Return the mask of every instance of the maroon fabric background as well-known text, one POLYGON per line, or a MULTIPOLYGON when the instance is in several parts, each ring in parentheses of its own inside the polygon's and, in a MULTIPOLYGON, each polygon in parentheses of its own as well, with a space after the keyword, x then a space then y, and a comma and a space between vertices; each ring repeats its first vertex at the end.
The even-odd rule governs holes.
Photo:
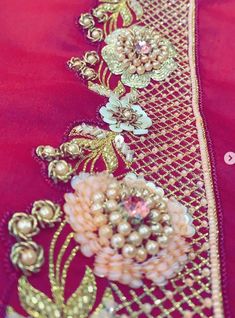
MULTIPOLYGON (((26 210, 34 200, 45 198, 61 202, 62 192, 44 180, 39 164, 32 157, 32 150, 38 145, 47 143, 56 146, 61 142, 63 134, 73 121, 95 119, 96 110, 104 99, 89 91, 84 83, 66 69, 66 61, 72 56, 81 56, 85 51, 94 47, 84 40, 83 33, 75 28, 75 17, 82 12, 87 11, 96 4, 96 0, 53 0, 47 1, 31 0, 0 0, 0 147, 1 151, 0 162, 0 186, 1 190, 0 213, 1 218, 9 212, 26 210)), ((234 89, 235 81, 234 40, 235 0, 199 0, 198 5, 198 62, 202 93, 202 109, 209 134, 214 165, 215 180, 221 216, 221 227, 224 239, 221 243, 221 248, 225 253, 223 269, 227 271, 227 284, 224 289, 228 307, 234 312, 235 254, 234 229, 235 225, 234 212, 234 204, 235 166, 229 166, 224 163, 223 156, 228 151, 235 151, 235 111, 234 107, 235 101, 234 89)), ((2 302, 17 303, 15 278, 9 276, 10 264, 2 261, 0 265, 0 298, 2 302), (8 291, 12 288, 14 292, 9 295, 8 291)), ((1 230, 2 243, 0 249, 0 260, 7 254, 8 237, 4 225, 1 230)), ((40 278, 43 284, 43 274, 40 278)))

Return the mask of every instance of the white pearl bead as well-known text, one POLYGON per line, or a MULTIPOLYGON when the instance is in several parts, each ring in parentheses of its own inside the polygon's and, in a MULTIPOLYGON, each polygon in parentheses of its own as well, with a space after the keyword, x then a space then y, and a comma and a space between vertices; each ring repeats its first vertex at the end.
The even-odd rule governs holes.
POLYGON ((125 241, 124 237, 120 234, 116 234, 114 235, 113 235, 111 239, 111 243, 112 247, 117 248, 122 248, 125 242, 125 241))
POLYGON ((162 246, 164 246, 168 241, 168 240, 167 236, 164 235, 158 238, 158 243, 162 246))
POLYGON ((17 222, 17 227, 19 231, 20 232, 24 234, 27 234, 31 232, 32 228, 32 224, 30 220, 26 219, 22 219, 17 222))
POLYGON ((136 253, 136 249, 133 245, 129 244, 125 244, 123 247, 122 252, 123 256, 127 258, 132 258, 134 257, 136 253))
POLYGON ((111 211, 115 211, 117 208, 117 202, 114 200, 108 200, 107 202, 106 200, 105 206, 107 209, 107 210, 111 211))
POLYGON ((151 229, 146 225, 141 225, 138 230, 139 233, 143 239, 145 239, 149 238, 149 237, 151 234, 151 229))
POLYGON ((136 252, 136 256, 135 257, 138 262, 142 262, 146 260, 147 256, 147 252, 145 248, 141 247, 139 248, 138 248, 136 252))
POLYGON ((94 203, 91 207, 91 212, 95 214, 96 213, 102 213, 103 212, 103 208, 102 204, 98 203, 94 203))
POLYGON ((142 238, 140 234, 136 231, 132 232, 129 236, 128 239, 130 242, 132 244, 136 246, 139 246, 142 242, 142 238))
POLYGON ((117 189, 113 188, 114 189, 110 188, 112 189, 108 189, 106 193, 106 194, 109 199, 116 199, 119 193, 119 191, 117 189))
POLYGON ((55 171, 57 174, 62 176, 66 174, 67 173, 69 168, 68 167, 67 163, 66 162, 58 161, 60 162, 56 163, 55 167, 55 171))
POLYGON ((113 232, 110 226, 108 225, 104 225, 100 227, 99 231, 99 235, 100 237, 104 237, 110 239, 112 237, 113 233, 113 232))
POLYGON ((158 243, 152 240, 149 240, 146 245, 146 249, 149 254, 152 255, 156 255, 159 250, 159 248, 158 243))
POLYGON ((50 207, 48 206, 44 206, 40 208, 39 213, 41 217, 48 220, 52 218, 54 214, 53 211, 54 210, 50 207))
POLYGON ((21 257, 21 261, 23 265, 29 266, 35 264, 37 259, 37 255, 35 251, 32 249, 28 249, 23 251, 22 252, 21 257))
POLYGON ((151 211, 150 216, 152 221, 156 222, 159 221, 160 217, 160 214, 158 210, 154 209, 152 210, 151 211))
POLYGON ((105 200, 105 196, 102 192, 98 192, 94 194, 93 199, 94 202, 101 202, 105 200))
POLYGON ((119 224, 122 219, 122 216, 120 212, 116 211, 114 213, 113 211, 110 215, 110 222, 113 224, 119 224))
POLYGON ((126 236, 130 233, 131 229, 131 226, 128 222, 124 221, 125 222, 121 222, 118 226, 118 232, 123 235, 126 236))
POLYGON ((97 226, 101 226, 105 224, 106 224, 107 220, 107 216, 101 213, 97 214, 94 216, 94 222, 97 226))

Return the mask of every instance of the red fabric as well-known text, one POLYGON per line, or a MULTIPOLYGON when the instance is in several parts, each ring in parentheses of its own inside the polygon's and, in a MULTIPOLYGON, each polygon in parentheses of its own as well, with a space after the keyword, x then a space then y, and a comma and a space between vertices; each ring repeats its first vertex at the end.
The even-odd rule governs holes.
MULTIPOLYGON (((96 109, 104 99, 89 91, 85 85, 66 69, 66 61, 73 56, 81 56, 86 50, 94 48, 84 38, 83 34, 76 29, 74 21, 76 16, 88 10, 96 4, 95 0, 66 1, 62 0, 41 1, 15 0, 0 0, 0 63, 1 67, 0 78, 1 113, 0 134, 1 161, 0 185, 1 191, 0 212, 1 216, 10 211, 24 211, 34 200, 46 198, 60 202, 62 194, 57 188, 48 184, 42 176, 39 165, 32 157, 32 150, 38 145, 46 143, 57 146, 61 141, 63 134, 72 122, 89 119, 95 120, 96 109)), ((201 1, 197 2, 199 7, 198 41, 199 66, 202 91, 202 108, 212 144, 212 154, 215 160, 216 187, 219 193, 218 201, 221 205, 222 220, 221 225, 224 237, 225 261, 225 266, 229 277, 226 289, 231 309, 234 301, 233 288, 235 280, 234 262, 235 262, 233 233, 235 222, 233 216, 234 170, 234 166, 227 166, 223 160, 224 153, 235 149, 235 133, 233 124, 235 115, 234 104, 235 63, 233 59, 234 46, 233 37, 235 30, 234 22, 235 4, 233 0, 217 1, 213 0, 201 1)), ((13 276, 13 294, 5 293, 10 281, 6 269, 11 270, 10 263, 0 262, 0 298, 2 302, 18 303, 16 295, 16 285, 13 276)), ((45 292, 48 288, 44 271, 37 278, 45 288, 45 292)), ((1 234, 7 246, 8 242, 7 229, 3 226, 1 234)), ((1 245, 0 258, 3 259, 6 253, 5 245, 1 245)), ((45 242, 48 233, 43 233, 41 240, 45 242)), ((17 312, 22 312, 16 304, 17 312)))
POLYGON ((234 93, 235 79, 235 62, 234 58, 235 44, 233 40, 235 32, 235 27, 234 23, 235 15, 235 2, 232 0, 216 1, 212 0, 203 1, 198 1, 197 23, 198 39, 198 57, 199 77, 201 84, 201 101, 202 111, 207 129, 207 136, 210 142, 210 150, 211 158, 214 163, 213 168, 215 189, 217 192, 217 198, 218 210, 220 218, 220 240, 221 252, 225 254, 222 258, 223 284, 224 288, 225 313, 225 317, 235 317, 235 307, 234 303, 235 299, 234 289, 235 281, 235 242, 234 230, 235 226, 234 211, 235 177, 235 165, 227 165, 224 161, 224 155, 229 151, 235 151, 235 97, 234 93))

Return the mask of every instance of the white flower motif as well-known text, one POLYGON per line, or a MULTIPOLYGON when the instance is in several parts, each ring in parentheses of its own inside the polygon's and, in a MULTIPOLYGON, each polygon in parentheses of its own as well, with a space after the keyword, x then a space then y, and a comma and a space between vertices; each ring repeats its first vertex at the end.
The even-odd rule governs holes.
POLYGON ((152 124, 152 120, 148 116, 144 110, 138 105, 131 103, 132 97, 132 93, 124 95, 126 96, 119 98, 117 95, 113 94, 110 96, 109 101, 105 106, 101 107, 99 111, 102 117, 103 121, 109 124, 109 128, 113 131, 119 133, 123 131, 123 130, 132 132, 136 135, 148 134, 148 129, 152 124))

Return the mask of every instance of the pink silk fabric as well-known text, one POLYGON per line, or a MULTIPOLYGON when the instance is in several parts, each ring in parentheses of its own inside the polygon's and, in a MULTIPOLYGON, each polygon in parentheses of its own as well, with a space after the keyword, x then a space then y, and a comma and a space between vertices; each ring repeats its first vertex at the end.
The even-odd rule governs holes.
MULTIPOLYGON (((0 78, 0 136, 1 160, 0 185, 1 190, 0 211, 1 225, 0 266, 0 307, 2 316, 5 305, 12 304, 19 313, 23 313, 17 297, 16 286, 17 276, 8 259, 9 248, 12 242, 7 231, 6 222, 10 214, 16 211, 25 211, 33 201, 46 198, 61 203, 63 192, 44 179, 39 163, 32 156, 34 148, 41 144, 59 145, 64 133, 73 122, 87 120, 96 120, 96 110, 105 100, 87 89, 86 85, 66 69, 66 61, 73 56, 80 56, 86 51, 94 48, 75 27, 75 18, 83 12, 89 11, 95 4, 95 0, 53 0, 47 1, 11 0, 0 0, 0 63, 1 67, 0 78)), ((200 84, 201 110, 207 129, 207 137, 209 145, 220 224, 220 245, 223 292, 226 318, 235 316, 234 304, 235 300, 234 288, 235 282, 235 249, 234 230, 235 226, 234 207, 235 166, 229 166, 224 161, 224 154, 229 151, 235 151, 235 99, 234 90, 235 76, 234 43, 233 39, 235 32, 235 2, 231 0, 198 0, 196 29, 197 37, 197 65, 200 84)), ((37 279, 49 289, 45 273, 41 272, 37 279)), ((47 246, 47 233, 43 233, 37 241, 47 246)))

